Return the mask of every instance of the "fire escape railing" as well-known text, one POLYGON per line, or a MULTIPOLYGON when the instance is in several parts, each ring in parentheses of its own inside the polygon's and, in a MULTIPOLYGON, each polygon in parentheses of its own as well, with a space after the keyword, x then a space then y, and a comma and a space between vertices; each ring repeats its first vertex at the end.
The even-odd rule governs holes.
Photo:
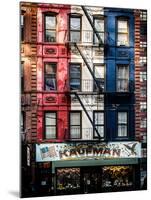
POLYGON ((89 115, 84 105, 79 96, 77 92, 74 93, 76 97, 79 101, 82 107, 90 122, 93 128, 96 132, 98 136, 98 138, 100 141, 101 137, 94 123, 93 122, 93 121, 89 115))
POLYGON ((87 10, 84 6, 81 6, 83 10, 83 11, 85 14, 93 30, 96 35, 97 39, 98 37, 99 45, 103 45, 103 42, 97 30, 94 25, 92 20, 91 19, 90 15, 87 10))

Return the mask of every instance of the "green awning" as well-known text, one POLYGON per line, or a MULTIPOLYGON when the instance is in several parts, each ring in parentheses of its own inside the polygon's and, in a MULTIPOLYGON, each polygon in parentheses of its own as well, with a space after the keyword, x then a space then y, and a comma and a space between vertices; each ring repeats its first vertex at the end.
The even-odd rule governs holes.
POLYGON ((91 166, 95 166, 112 165, 123 165, 138 164, 138 158, 119 158, 115 159, 107 159, 91 160, 80 160, 72 161, 74 160, 70 161, 69 160, 67 161, 56 161, 52 162, 52 173, 55 173, 55 168, 64 167, 76 167, 91 166))

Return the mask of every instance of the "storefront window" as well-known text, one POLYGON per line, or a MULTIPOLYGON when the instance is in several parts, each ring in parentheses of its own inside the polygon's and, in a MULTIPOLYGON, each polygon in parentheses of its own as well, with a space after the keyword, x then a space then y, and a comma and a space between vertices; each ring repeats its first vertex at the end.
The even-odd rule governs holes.
POLYGON ((79 189, 80 189, 80 168, 65 168, 61 169, 58 169, 57 172, 57 190, 62 191, 68 191, 73 193, 74 189, 75 191, 79 189))
POLYGON ((114 188, 118 190, 121 187, 132 187, 133 185, 133 170, 132 166, 104 166, 102 172, 102 187, 105 188, 114 188))

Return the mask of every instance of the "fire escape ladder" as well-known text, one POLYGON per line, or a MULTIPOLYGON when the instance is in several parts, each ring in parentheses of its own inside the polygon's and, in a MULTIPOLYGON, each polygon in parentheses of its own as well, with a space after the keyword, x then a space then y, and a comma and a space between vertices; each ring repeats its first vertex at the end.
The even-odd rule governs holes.
POLYGON ((103 42, 97 30, 94 25, 92 20, 87 10, 84 6, 81 6, 90 24, 93 30, 96 35, 96 36, 98 39, 100 45, 103 45, 103 42))
POLYGON ((101 140, 102 139, 94 123, 93 122, 93 121, 87 111, 84 105, 77 92, 74 93, 76 97, 81 105, 89 120, 93 128, 93 130, 95 130, 98 136, 99 140, 101 140))
POLYGON ((91 68, 89 63, 83 53, 81 49, 80 50, 80 46, 79 48, 78 46, 75 42, 74 45, 77 49, 81 56, 84 61, 84 62, 86 65, 90 73, 93 78, 96 85, 100 92, 102 92, 103 91, 99 84, 98 83, 98 82, 91 68))

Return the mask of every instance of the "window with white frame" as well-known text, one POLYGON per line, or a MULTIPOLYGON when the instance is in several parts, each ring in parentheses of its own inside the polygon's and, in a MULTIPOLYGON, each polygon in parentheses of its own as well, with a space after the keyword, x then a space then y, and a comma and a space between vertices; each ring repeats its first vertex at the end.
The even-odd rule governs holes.
POLYGON ((127 137, 128 133, 128 114, 129 113, 125 112, 121 111, 123 112, 118 112, 118 137, 127 137))
POLYGON ((120 46, 128 46, 129 44, 129 30, 128 23, 128 19, 124 18, 119 18, 117 21, 117 45, 120 46))
POLYGON ((140 124, 140 128, 146 128, 147 126, 147 118, 142 118, 140 124))
MULTIPOLYGON (((104 18, 101 16, 94 16, 93 21, 94 19, 94 25, 97 32, 100 37, 100 38, 104 44, 104 18)), ((98 38, 96 35, 96 33, 94 33, 94 43, 99 43, 98 38)))
POLYGON ((140 72, 140 82, 143 82, 147 80, 147 72, 140 72))
POLYGON ((80 42, 81 40, 81 23, 82 25, 81 20, 81 16, 75 15, 71 15, 69 21, 69 27, 70 31, 69 29, 70 35, 70 41, 73 42, 80 42))
MULTIPOLYGON (((94 64, 94 73, 97 83, 100 87, 100 88, 104 89, 104 81, 105 67, 103 64, 94 64)), ((97 86, 95 82, 94 83, 94 91, 98 90, 97 89, 97 86)))
POLYGON ((56 17, 55 15, 51 13, 47 13, 44 18, 45 24, 44 29, 45 27, 45 42, 56 42, 56 26, 57 22, 56 17))
POLYGON ((57 128, 57 113, 55 112, 46 112, 45 115, 45 132, 44 136, 45 134, 45 139, 54 139, 56 138, 57 128))
POLYGON ((96 111, 94 111, 94 126, 97 130, 96 132, 94 128, 94 138, 98 138, 100 136, 100 137, 104 137, 104 112, 96 111), (99 133, 99 136, 98 135, 99 133))
POLYGON ((147 103, 145 102, 140 102, 140 109, 142 112, 146 112, 147 108, 147 103))
POLYGON ((117 65, 117 91, 120 92, 125 92, 129 91, 129 66, 127 65, 117 65))
POLYGON ((70 112, 70 138, 73 139, 80 139, 81 137, 81 112, 75 111, 77 112, 70 112))

